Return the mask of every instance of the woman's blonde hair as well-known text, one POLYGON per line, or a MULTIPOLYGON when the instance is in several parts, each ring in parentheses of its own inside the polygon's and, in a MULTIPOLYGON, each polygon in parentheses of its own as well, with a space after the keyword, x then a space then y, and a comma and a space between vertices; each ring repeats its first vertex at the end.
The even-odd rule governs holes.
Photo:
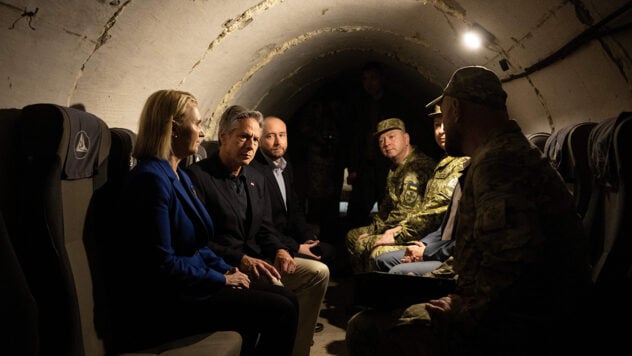
POLYGON ((133 151, 133 156, 137 159, 151 158, 168 159, 172 151, 172 141, 173 127, 182 125, 185 114, 190 105, 197 105, 197 99, 191 94, 187 92, 175 90, 159 90, 150 95, 146 101, 140 117, 137 139, 133 151))

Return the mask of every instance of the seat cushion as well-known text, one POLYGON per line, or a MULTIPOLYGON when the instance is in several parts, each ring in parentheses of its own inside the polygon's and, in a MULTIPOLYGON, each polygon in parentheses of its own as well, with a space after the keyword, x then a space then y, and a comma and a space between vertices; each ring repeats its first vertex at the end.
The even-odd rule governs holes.
POLYGON ((181 339, 138 353, 127 353, 119 355, 121 356, 133 356, 150 355, 173 356, 195 356, 199 355, 234 356, 239 356, 241 351, 242 339, 241 335, 237 332, 233 331, 220 331, 205 335, 198 335, 183 339, 181 339))

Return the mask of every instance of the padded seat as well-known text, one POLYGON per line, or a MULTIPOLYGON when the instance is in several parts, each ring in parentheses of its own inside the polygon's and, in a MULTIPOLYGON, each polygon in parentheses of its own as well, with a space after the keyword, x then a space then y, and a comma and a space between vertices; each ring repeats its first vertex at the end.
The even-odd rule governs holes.
POLYGON ((600 287, 614 292, 625 286, 629 294, 632 281, 632 214, 630 206, 631 200, 630 195, 627 191, 631 183, 632 149, 627 141, 632 137, 632 113, 624 112, 617 117, 604 120, 595 127, 591 133, 589 140, 589 167, 592 174, 593 191, 588 210, 583 220, 592 240, 593 262, 593 281, 600 287))
POLYGON ((241 351, 241 345, 242 339, 239 333, 232 331, 218 331, 208 335, 197 335, 171 343, 136 353, 124 353, 119 356, 159 355, 164 356, 200 356, 211 355, 234 356, 239 356, 241 351))
POLYGON ((595 320, 587 324, 593 327, 589 340, 595 340, 595 349, 604 354, 617 354, 621 350, 630 349, 630 341, 625 331, 618 326, 626 324, 632 317, 632 246, 632 225, 631 196, 628 191, 632 183, 632 149, 628 141, 632 138, 632 112, 623 112, 617 117, 606 119, 593 128, 589 140, 589 164, 593 184, 591 197, 583 222, 590 236, 593 268, 592 275, 595 288, 594 300, 586 310, 593 310, 595 320))
MULTIPOLYGON (((98 286, 102 292, 95 296, 95 313, 99 316, 97 325, 106 339, 106 348, 110 349, 116 341, 108 339, 112 336, 109 331, 108 308, 106 285, 107 271, 102 270, 110 263, 117 262, 104 260, 113 254, 108 253, 109 246, 106 240, 114 230, 109 230, 113 227, 112 214, 117 208, 115 203, 120 192, 126 176, 136 164, 136 160, 132 155, 133 147, 136 141, 136 133, 128 129, 122 128, 110 128, 111 144, 107 167, 108 180, 103 186, 95 191, 93 206, 97 213, 93 224, 96 228, 94 232, 88 235, 96 238, 91 245, 95 248, 93 270, 99 275, 98 286)), ((236 331, 219 331, 211 333, 195 335, 134 353, 124 353, 120 356, 149 355, 181 356, 202 355, 237 356, 241 354, 242 336, 236 331)), ((116 283, 115 280, 108 283, 116 283)))
POLYGON ((588 140, 590 132, 597 123, 593 122, 583 122, 564 127, 550 135, 545 144, 544 148, 544 152, 553 167, 559 172, 575 199, 575 205, 578 213, 583 217, 585 213, 591 193, 592 181, 590 172, 588 168, 588 140))
POLYGON ((16 170, 19 162, 20 155, 16 144, 17 128, 17 123, 22 109, 13 109, 0 109, 0 209, 3 213, 6 227, 10 237, 16 237, 11 233, 17 220, 17 215, 18 189, 17 189, 19 183, 16 170))
POLYGON ((592 176, 588 164, 588 142, 590 133, 597 123, 593 122, 585 122, 574 125, 568 135, 566 142, 568 172, 566 178, 568 182, 572 183, 572 189, 576 204, 577 212, 583 217, 586 211, 592 190, 592 176))
MULTIPOLYGON (((89 356, 100 356, 108 354, 109 334, 107 316, 107 294, 104 289, 102 266, 96 228, 97 216, 101 211, 97 205, 100 191, 106 187, 113 190, 129 169, 131 148, 118 156, 112 154, 112 132, 101 119, 84 111, 52 104, 35 104, 22 108, 17 126, 17 137, 19 157, 17 171, 20 195, 18 207, 16 251, 39 310, 40 355, 89 356), (121 165, 126 168, 117 170, 121 165)), ((202 354, 225 355, 238 355, 241 348, 241 336, 235 332, 209 334, 181 340, 148 351, 154 354, 170 354, 193 355, 202 354)))
POLYGON ((208 157, 209 156, 210 156, 219 149, 219 141, 213 140, 209 140, 211 141, 203 141, 201 144, 202 147, 204 147, 208 157))
POLYGON ((526 135, 527 139, 533 144, 540 149, 540 151, 544 152, 544 147, 547 140, 550 136, 551 134, 547 132, 538 132, 526 135))
POLYGON ((0 338, 2 342, 2 354, 13 355, 35 356, 39 354, 38 319, 37 305, 28 285, 19 261, 14 250, 7 231, 2 213, 0 213, 0 281, 3 291, 0 295, 0 324, 2 331, 0 338))
POLYGON ((187 158, 180 161, 180 166, 181 168, 185 168, 190 165, 203 159, 207 158, 207 152, 203 144, 199 145, 197 153, 194 154, 187 157, 187 158))

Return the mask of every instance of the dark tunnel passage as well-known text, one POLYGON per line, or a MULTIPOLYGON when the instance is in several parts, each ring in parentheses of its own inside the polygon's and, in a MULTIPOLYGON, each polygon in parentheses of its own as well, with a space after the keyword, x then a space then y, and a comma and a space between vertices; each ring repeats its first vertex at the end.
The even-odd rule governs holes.
MULTIPOLYGON (((397 116, 405 122, 412 144, 438 162, 445 152, 435 143, 432 120, 428 119, 428 110, 424 105, 440 93, 440 88, 430 83, 414 71, 391 59, 367 56, 353 65, 330 71, 329 75, 314 81, 304 98, 298 95, 288 99, 301 103, 280 102, 272 104, 263 102, 260 107, 269 105, 269 109, 260 109, 265 116, 279 116, 286 121, 288 129, 288 156, 294 167, 298 197, 302 202, 309 222, 320 227, 323 239, 342 240, 341 233, 346 230, 345 213, 346 202, 349 198, 351 186, 345 184, 346 168, 350 163, 351 148, 357 135, 366 134, 362 129, 362 121, 370 120, 362 110, 362 100, 366 100, 368 95, 363 86, 363 66, 376 64, 381 69, 383 90, 395 103, 396 109, 379 120, 397 116), (295 112, 289 112, 287 108, 296 106, 295 112)), ((368 140, 377 150, 377 139, 373 137, 368 140)), ((375 130, 375 121, 370 124, 370 136, 375 130)))

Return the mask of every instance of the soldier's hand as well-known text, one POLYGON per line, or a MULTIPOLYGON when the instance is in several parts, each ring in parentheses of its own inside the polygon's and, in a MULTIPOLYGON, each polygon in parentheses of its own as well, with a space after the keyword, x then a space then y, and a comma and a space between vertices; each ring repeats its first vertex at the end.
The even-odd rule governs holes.
POLYGON ((462 297, 456 294, 449 294, 449 295, 436 299, 430 300, 426 305, 426 309, 433 319, 446 318, 448 313, 455 313, 459 311, 463 305, 463 301, 462 297))
POLYGON ((364 233, 358 236, 358 240, 364 239, 368 237, 369 235, 368 233, 364 233))
POLYGON ((380 238, 374 242, 373 247, 375 247, 381 245, 394 245, 396 241, 395 242, 395 237, 401 232, 402 228, 401 226, 399 226, 386 230, 380 238))

